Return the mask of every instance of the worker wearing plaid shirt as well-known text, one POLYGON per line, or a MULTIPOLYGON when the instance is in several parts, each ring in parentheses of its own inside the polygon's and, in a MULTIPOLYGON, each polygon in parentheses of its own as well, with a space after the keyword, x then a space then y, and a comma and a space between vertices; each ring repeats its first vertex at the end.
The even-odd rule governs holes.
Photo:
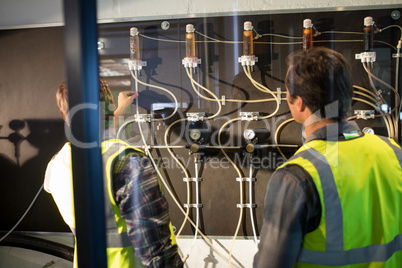
MULTIPOLYGON (((116 244, 122 240, 126 244, 112 254, 108 254, 108 267, 120 268, 125 267, 137 267, 142 265, 146 267, 183 267, 183 263, 178 252, 178 248, 172 233, 167 200, 163 194, 154 168, 147 157, 140 151, 127 145, 117 157, 107 157, 103 152, 104 168, 109 167, 112 172, 106 173, 105 194, 110 188, 112 193, 109 201, 119 212, 115 211, 119 233, 117 235, 120 239, 116 244), (107 159, 113 160, 109 166, 104 164, 107 159), (126 256, 131 254, 135 251, 135 256, 126 256), (122 235, 129 238, 121 239, 122 235), (124 228, 124 234, 120 232, 124 228), (124 253, 119 256, 120 252, 124 253)), ((71 147, 69 142, 55 155, 48 165, 45 176, 44 188, 52 195, 64 220, 74 232, 75 226, 71 169, 71 147)), ((59 87, 56 97, 58 105, 64 120, 68 123, 68 101, 66 84, 64 83, 59 87)), ((118 99, 119 105, 114 112, 115 118, 126 107, 132 103, 133 99, 137 97, 135 93, 129 94, 121 92, 118 99)), ((105 81, 100 79, 100 99, 108 104, 114 104, 111 92, 105 81)), ((123 142, 114 139, 112 143, 117 144, 120 149, 123 142)), ((106 132, 104 139, 108 139, 111 132, 106 132)), ((110 109, 110 105, 105 105, 106 110, 110 109)), ((78 265, 75 259, 74 266, 78 265)), ((105 201, 108 198, 106 193, 105 201)), ((105 150, 104 142, 102 146, 105 150)), ((110 215, 113 220, 114 215, 110 215)))

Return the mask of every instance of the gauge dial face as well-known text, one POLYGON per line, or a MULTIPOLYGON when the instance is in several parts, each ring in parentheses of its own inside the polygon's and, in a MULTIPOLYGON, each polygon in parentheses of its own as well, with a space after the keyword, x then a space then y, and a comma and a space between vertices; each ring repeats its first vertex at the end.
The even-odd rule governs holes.
POLYGON ((248 140, 254 139, 256 135, 254 131, 255 130, 250 129, 246 129, 243 134, 244 138, 248 140))
POLYGON ((363 132, 371 134, 375 134, 374 130, 372 128, 368 127, 364 127, 362 130, 363 132))
POLYGON ((198 129, 191 129, 189 135, 190 133, 190 138, 195 141, 199 140, 201 137, 201 131, 198 129))

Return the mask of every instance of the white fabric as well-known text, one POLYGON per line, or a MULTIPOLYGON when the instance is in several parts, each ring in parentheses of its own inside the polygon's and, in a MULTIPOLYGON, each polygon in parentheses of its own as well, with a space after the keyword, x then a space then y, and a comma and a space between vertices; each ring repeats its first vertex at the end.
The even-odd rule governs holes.
POLYGON ((60 151, 53 158, 49 163, 46 170, 44 184, 44 188, 47 192, 51 193, 56 204, 64 220, 71 228, 75 228, 74 215, 73 185, 72 184, 71 157, 71 148, 69 143, 66 143, 60 151))

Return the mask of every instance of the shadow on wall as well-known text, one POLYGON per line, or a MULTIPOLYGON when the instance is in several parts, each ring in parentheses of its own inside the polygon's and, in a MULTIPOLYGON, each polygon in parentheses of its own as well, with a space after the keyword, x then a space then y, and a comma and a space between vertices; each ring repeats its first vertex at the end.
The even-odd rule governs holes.
MULTIPOLYGON (((8 125, 13 132, 7 136, 0 136, 0 143, 13 143, 14 151, 14 155, 11 151, 7 154, 0 152, 0 168, 1 172, 0 181, 1 185, 0 190, 0 203, 5 204, 5 211, 3 219, 0 223, 0 230, 10 230, 18 221, 28 207, 43 183, 45 171, 48 163, 52 157, 63 145, 66 141, 64 131, 64 121, 60 120, 30 119, 23 120, 12 120, 8 125), (37 150, 37 154, 26 161, 21 166, 21 157, 25 153, 22 148, 26 148, 26 144, 22 147, 22 143, 27 143, 33 148, 37 150), (29 134, 25 136, 20 133, 22 132, 26 133, 28 128, 29 134)), ((68 227, 66 227, 50 194, 43 190, 27 215, 19 225, 16 230, 25 231, 69 231, 68 227)))

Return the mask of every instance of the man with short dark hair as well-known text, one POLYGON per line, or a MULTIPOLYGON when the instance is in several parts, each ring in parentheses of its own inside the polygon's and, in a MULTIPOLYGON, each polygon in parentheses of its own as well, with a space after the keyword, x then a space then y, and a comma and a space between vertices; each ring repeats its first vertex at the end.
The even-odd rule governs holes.
POLYGON ((303 125, 306 141, 293 157, 275 171, 268 183, 259 248, 254 260, 254 267, 402 267, 402 149, 391 139, 361 132, 355 122, 346 121, 346 115, 351 107, 352 89, 350 67, 344 57, 338 52, 322 47, 318 47, 292 54, 289 58, 289 68, 286 76, 287 98, 289 108, 294 119, 303 125))
MULTIPOLYGON (((109 138, 115 131, 107 131, 105 137, 110 139, 102 142, 102 153, 104 173, 103 179, 104 189, 106 231, 107 243, 107 254, 108 268, 160 267, 182 267, 183 263, 180 257, 170 221, 168 203, 161 190, 157 175, 154 168, 149 160, 142 151, 131 146, 123 141, 109 138)), ((62 149, 55 155, 48 165, 45 176, 44 189, 51 193, 65 222, 75 235, 75 225, 74 204, 72 184, 71 147, 70 143, 66 143, 62 149)), ((101 79, 99 84, 100 90, 100 100, 105 102, 105 113, 118 118, 126 107, 130 106, 137 93, 129 91, 120 93, 118 99, 118 106, 115 110, 113 97, 105 80, 101 79)), ((68 123, 68 101, 67 86, 64 82, 58 89, 56 95, 57 103, 64 120, 68 123)), ((74 267, 78 266, 75 253, 74 267)), ((110 128, 118 126, 112 122, 110 128)))

